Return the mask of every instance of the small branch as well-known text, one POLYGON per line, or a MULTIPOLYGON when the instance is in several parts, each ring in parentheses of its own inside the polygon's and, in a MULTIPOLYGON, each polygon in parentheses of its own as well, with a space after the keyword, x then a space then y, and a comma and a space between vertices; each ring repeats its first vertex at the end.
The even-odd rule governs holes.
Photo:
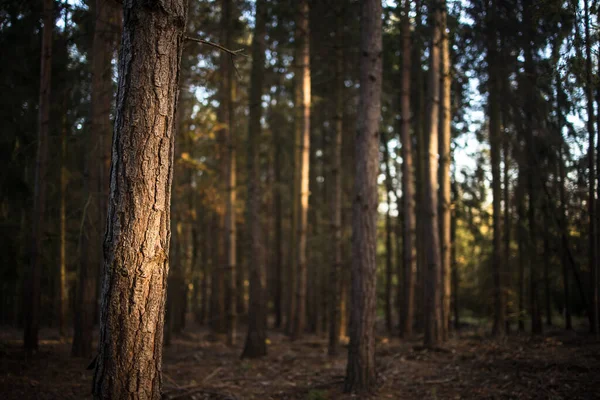
POLYGON ((189 36, 185 36, 186 41, 187 40, 192 41, 208 45, 216 48, 231 55, 232 57, 237 56, 242 56, 247 58, 248 56, 244 54, 243 53, 244 49, 232 50, 226 48, 216 43, 211 42, 203 39, 195 38, 189 36))

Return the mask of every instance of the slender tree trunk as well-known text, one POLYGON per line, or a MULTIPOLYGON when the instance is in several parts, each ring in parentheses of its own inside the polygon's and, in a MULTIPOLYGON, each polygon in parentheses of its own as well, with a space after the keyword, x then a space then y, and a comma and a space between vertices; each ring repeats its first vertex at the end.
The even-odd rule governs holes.
POLYGON ((502 199, 501 176, 500 164, 501 160, 501 101, 499 77, 499 61, 497 43, 497 29, 493 14, 496 7, 494 0, 489 3, 487 12, 488 36, 488 75, 489 97, 488 103, 489 121, 489 135, 492 173, 493 217, 493 237, 492 270, 494 285, 494 320, 492 332, 493 336, 500 337, 505 334, 505 308, 503 284, 501 278, 502 252, 501 205, 502 199))
POLYGON ((119 66, 119 80, 112 156, 111 185, 107 227, 104 243, 104 272, 99 350, 94 373, 93 391, 95 399, 119 399, 124 398, 161 399, 161 371, 164 313, 170 234, 170 209, 175 129, 174 125, 179 72, 188 2, 179 0, 150 7, 146 3, 124 2, 124 26, 119 66))
MULTIPOLYGON (((507 124, 503 122, 503 152, 504 166, 503 175, 504 223, 504 255, 503 259, 506 270, 505 276, 508 278, 505 281, 505 288, 509 289, 508 293, 512 293, 512 284, 511 251, 510 247, 511 241, 511 213, 510 190, 509 169, 510 171, 510 139, 505 129, 507 124)), ((506 313, 509 316, 512 312, 512 299, 508 300, 508 295, 504 297, 506 313)), ((511 317, 505 318, 505 331, 507 335, 510 331, 511 317)), ((507 121, 508 113, 503 109, 503 121, 507 121)), ((507 86, 508 80, 503 78, 502 84, 507 86)), ((504 90, 504 95, 508 94, 504 90)))
POLYGON ((363 0, 361 12, 360 73, 360 85, 355 148, 355 190, 352 223, 353 228, 352 243, 352 305, 350 313, 350 341, 344 389, 347 392, 368 392, 374 390, 376 383, 375 355, 376 277, 376 234, 378 198, 377 181, 379 158, 379 122, 380 118, 382 65, 382 5, 380 0, 363 0))
POLYGON ((448 35, 446 31, 447 21, 447 6, 445 0, 441 4, 442 15, 440 51, 441 55, 440 78, 440 108, 439 133, 440 137, 439 146, 440 162, 439 177, 439 211, 441 251, 441 264, 442 286, 441 290, 442 300, 442 324, 441 328, 442 340, 447 340, 449 331, 450 313, 451 279, 451 219, 450 210, 451 206, 450 185, 450 165, 452 160, 450 151, 451 133, 451 85, 449 43, 448 35))
MULTIPOLYGON (((452 302, 454 318, 454 328, 456 332, 460 329, 459 296, 458 297, 459 281, 460 277, 459 276, 457 256, 456 245, 456 224, 457 218, 456 211, 454 211, 451 220, 451 240, 452 248, 451 246, 452 280, 452 302)), ((456 204, 460 201, 455 185, 454 183, 452 189, 456 204)))
POLYGON ((281 87, 284 84, 280 81, 277 87, 275 96, 277 109, 272 111, 273 115, 271 117, 273 123, 271 126, 276 127, 272 130, 274 146, 274 166, 275 182, 273 188, 275 220, 275 261, 274 270, 275 275, 274 290, 274 296, 275 328, 282 328, 284 307, 283 284, 284 286, 283 271, 284 252, 283 233, 282 188, 284 184, 282 178, 282 154, 283 150, 282 141, 282 136, 280 132, 281 123, 279 107, 282 101, 280 93, 281 87))
POLYGON ((297 124, 301 124, 301 132, 298 152, 300 157, 299 161, 299 204, 297 226, 297 249, 296 294, 294 320, 292 334, 292 339, 297 339, 304 333, 306 314, 307 272, 306 257, 306 246, 309 188, 310 131, 311 82, 310 69, 309 28, 309 7, 308 0, 299 0, 296 36, 298 43, 296 50, 296 65, 298 73, 297 85, 299 85, 300 95, 298 99, 302 102, 294 106, 301 111, 297 113, 297 124))
POLYGON ((38 132, 35 171, 32 217, 32 228, 30 240, 30 254, 29 269, 23 292, 24 296, 24 347, 28 352, 38 350, 38 337, 40 314, 40 287, 42 271, 42 247, 45 222, 46 200, 46 184, 48 149, 48 138, 50 111, 51 72, 52 64, 52 38, 54 25, 53 0, 43 0, 43 20, 39 101, 38 132))
MULTIPOLYGON (((234 101, 235 85, 233 81, 233 71, 231 57, 228 53, 221 52, 220 69, 222 73, 220 92, 221 99, 219 108, 220 120, 223 124, 223 133, 224 157, 222 165, 223 169, 225 201, 224 238, 225 254, 224 252, 228 300, 226 301, 227 343, 231 346, 235 344, 236 330, 236 223, 235 215, 236 203, 236 155, 234 125, 235 118, 233 105, 234 101)), ((232 23, 233 19, 233 5, 232 0, 221 0, 221 41, 226 48, 231 48, 233 43, 232 23)))
POLYGON ((341 289, 343 277, 342 272, 342 183, 342 154, 344 103, 344 63, 343 43, 344 35, 344 7, 339 7, 336 11, 336 38, 335 61, 335 127, 332 148, 332 191, 331 234, 333 253, 329 286, 330 288, 329 309, 329 330, 328 353, 331 357, 337 355, 340 335, 341 289))
MULTIPOLYGON (((569 284, 568 259, 567 254, 566 241, 563 240, 561 244, 561 258, 563 278, 564 311, 565 313, 565 329, 570 330, 572 329, 572 322, 570 300, 570 288, 569 284)), ((566 213, 566 204, 565 181, 566 177, 563 154, 564 141, 561 132, 560 142, 558 151, 560 184, 559 188, 560 200, 560 219, 562 222, 562 228, 565 233, 569 231, 566 213)), ((562 123, 562 115, 559 110, 560 120, 562 123)))
POLYGON ((392 203, 390 194, 393 190, 392 183, 392 178, 390 170, 390 165, 391 165, 387 139, 385 133, 381 132, 380 137, 381 135, 383 150, 383 161, 385 168, 385 175, 386 197, 387 209, 385 219, 385 233, 386 237, 385 242, 386 252, 386 256, 385 260, 386 264, 385 301, 385 312, 386 328, 389 333, 393 330, 392 298, 393 260, 392 259, 393 252, 392 239, 392 231, 393 231, 391 215, 391 207, 392 203))
POLYGON ((260 226, 260 211, 261 199, 259 170, 260 166, 259 149, 261 132, 262 96, 264 82, 265 44, 267 11, 265 0, 256 0, 255 27, 252 45, 252 65, 249 102, 248 161, 247 246, 250 271, 250 305, 248 319, 248 329, 242 358, 256 358, 266 355, 266 322, 267 312, 265 298, 265 285, 266 276, 263 253, 261 247, 262 232, 260 226))
MULTIPOLYGON (((544 271, 543 269, 544 277, 544 291, 545 303, 546 325, 552 326, 552 315, 551 302, 550 283, 549 268, 551 260, 550 247, 548 232, 545 232, 544 237, 544 271)), ((551 211, 548 204, 548 213, 552 212, 551 211)))
POLYGON ((402 63, 401 110, 401 124, 400 133, 402 146, 401 150, 403 163, 402 164, 403 216, 404 298, 402 305, 400 335, 405 338, 411 337, 414 320, 415 299, 414 301, 417 265, 416 230, 416 215, 414 183, 413 156, 412 140, 410 132, 411 116, 411 85, 411 38, 409 12, 410 8, 410 0, 404 0, 404 11, 402 17, 402 52, 403 56, 402 63))
POLYGON ((589 190, 588 203, 589 225, 589 258, 591 298, 589 314, 590 318, 590 331, 596 335, 600 333, 599 320, 599 301, 598 278, 597 251, 597 244, 596 239, 597 229, 596 225, 595 184, 596 175, 595 170, 595 147, 594 142, 595 138, 594 121, 594 105, 592 75, 592 62, 589 11, 589 7, 588 0, 584 0, 585 51, 586 56, 585 69, 587 112, 588 148, 589 190))
MULTIPOLYGON (((68 313, 68 306, 69 302, 68 297, 67 266, 66 243, 66 205, 67 175, 66 157, 67 155, 67 146, 68 124, 66 110, 65 106, 65 112, 63 119, 61 133, 60 178, 60 209, 59 213, 60 227, 59 271, 58 300, 59 332, 61 338, 67 337, 67 330, 66 326, 68 313)), ((65 105, 67 104, 65 96, 65 105)))
POLYGON ((525 266, 527 254, 525 223, 524 185, 525 185, 524 167, 520 165, 519 172, 519 180, 516 191, 517 215, 518 221, 517 225, 518 251, 519 256, 518 265, 519 269, 518 274, 518 328, 520 332, 525 332, 525 324, 524 320, 525 314, 525 266))
POLYGON ((438 224, 438 200, 437 196, 438 178, 438 129, 440 82, 440 50, 439 45, 441 38, 441 22, 442 14, 440 1, 435 0, 431 3, 432 41, 430 52, 429 87, 427 114, 429 118, 428 122, 427 143, 427 161, 425 165, 424 198, 424 208, 425 214, 424 229, 426 252, 426 284, 424 289, 425 303, 425 325, 424 346, 436 347, 443 338, 441 337, 442 312, 441 295, 440 242, 438 224))

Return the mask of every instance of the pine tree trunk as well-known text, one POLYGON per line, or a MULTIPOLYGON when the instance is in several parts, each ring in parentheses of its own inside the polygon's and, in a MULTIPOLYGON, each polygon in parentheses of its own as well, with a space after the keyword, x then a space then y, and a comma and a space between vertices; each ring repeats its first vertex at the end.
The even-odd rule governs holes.
POLYGON ((527 255, 527 248, 526 243, 527 241, 525 223, 525 204, 524 193, 525 179, 524 166, 519 166, 519 174, 516 192, 516 196, 517 216, 518 220, 517 224, 518 262, 518 318, 518 330, 523 333, 525 329, 525 324, 524 320, 525 314, 525 267, 527 255))
POLYGON ((404 12, 402 16, 402 75, 401 98, 401 125, 400 130, 402 159, 403 223, 403 230, 404 298, 402 304, 400 333, 401 337, 406 338, 411 337, 414 320, 415 297, 415 289, 417 265, 416 230, 416 216, 414 181, 413 155, 412 140, 410 132, 411 116, 411 51, 411 38, 409 12, 410 8, 410 0, 404 0, 404 12))
POLYGON ((297 114, 296 124, 300 124, 301 132, 298 151, 299 159, 299 204, 296 227, 297 231, 297 265, 295 287, 296 293, 294 319, 292 334, 292 339, 297 339, 303 334, 305 326, 306 310, 307 276, 306 253, 306 247, 309 189, 310 132, 311 83, 310 68, 309 29, 309 7, 308 0, 299 0, 298 16, 296 30, 296 37, 298 44, 296 51, 296 64, 298 75, 297 83, 300 94, 297 99, 301 102, 296 104, 297 114))
POLYGON ((430 58, 427 115, 428 116, 426 158, 424 178, 424 234, 426 250, 425 254, 426 262, 424 295, 425 299, 424 319, 425 317, 424 345, 430 347, 436 347, 442 339, 441 334, 442 313, 441 294, 442 287, 441 282, 441 264, 438 216, 438 129, 440 82, 440 53, 439 45, 441 38, 441 5, 438 0, 434 0, 430 11, 432 24, 432 44, 430 50, 430 58))
POLYGON ((329 286, 329 330, 328 353, 332 357, 338 354, 340 332, 341 290, 343 277, 342 272, 342 178, 342 155, 344 104, 344 55, 343 51, 344 29, 344 8, 336 8, 335 69, 335 119, 334 136, 332 142, 332 167, 331 174, 332 180, 331 240, 333 252, 329 286))
POLYGON ((252 45, 252 65, 249 100, 248 161, 247 239, 247 247, 250 272, 250 303, 248 319, 248 329, 242 358, 255 358, 265 356, 267 352, 266 341, 266 322, 267 314, 265 292, 266 276, 264 261, 264 257, 261 246, 262 232, 260 226, 260 217, 261 201, 259 169, 260 165, 259 152, 261 132, 262 97, 264 82, 265 44, 267 11, 265 0, 257 0, 255 15, 255 28, 252 45))
POLYGON ((360 68, 360 83, 355 150, 355 189, 352 222, 353 229, 352 242, 352 281, 351 290, 352 306, 350 312, 350 340, 344 390, 348 392, 368 392, 374 390, 376 383, 375 356, 376 278, 376 241, 378 196, 377 181, 379 158, 379 130, 382 78, 382 5, 380 0, 364 0, 362 4, 361 17, 360 68))
POLYGON ((60 178, 60 209, 59 213, 60 225, 59 242, 60 240, 59 259, 59 268, 58 275, 59 279, 58 292, 58 302, 59 332, 61 338, 67 337, 67 326, 68 306, 69 302, 68 297, 67 266, 66 243, 66 201, 67 179, 67 168, 66 164, 68 125, 66 112, 63 121, 61 131, 60 178))
POLYGON ((392 260, 393 251, 392 242, 392 231, 393 231, 391 215, 391 207, 392 203, 390 194, 393 190, 392 183, 392 178, 390 170, 390 157, 388 147, 388 142, 385 133, 381 132, 382 145, 384 150, 383 153, 383 161, 385 168, 385 177, 386 195, 387 209, 385 219, 385 242, 386 254, 385 259, 386 267, 385 271, 386 275, 385 290, 385 314, 386 328, 389 333, 393 330, 392 299, 393 261, 392 260))
POLYGON ((24 308, 23 312, 24 328, 24 347, 28 352, 38 350, 38 337, 40 314, 40 288, 43 262, 42 255, 42 247, 45 222, 46 200, 46 185, 50 107, 51 74, 52 60, 52 38, 54 25, 53 0, 43 0, 43 20, 40 79, 38 130, 33 199, 32 220, 32 228, 30 240, 30 252, 29 269, 24 287, 24 308))
POLYGON ((188 2, 180 0, 157 4, 125 2, 124 10, 123 46, 119 62, 119 81, 112 157, 111 184, 107 226, 104 244, 104 272, 99 350, 94 376, 93 391, 95 399, 161 399, 161 371, 164 313, 170 234, 170 208, 175 130, 174 126, 179 70, 188 2))
POLYGON ((596 237, 597 233, 595 196, 596 192, 595 183, 596 176, 595 167, 595 147, 594 142, 595 138, 594 121, 594 105, 592 75, 592 62, 589 11, 589 5, 587 0, 584 0, 585 51, 586 56, 585 69, 585 87, 587 106, 588 153, 589 187, 588 205, 589 223, 589 252, 590 286, 591 299, 589 312, 590 322, 590 332, 596 335, 600 333, 599 308, 600 301, 598 283, 597 246, 596 237))
MULTIPOLYGON (((527 157, 528 169, 527 173, 528 199, 529 248, 530 280, 530 311, 533 334, 541 334, 543 330, 538 289, 539 280, 538 271, 538 249, 537 230, 536 209, 538 205, 537 197, 539 189, 535 179, 539 179, 538 155, 535 148, 534 125, 535 119, 531 101, 525 103, 525 131, 527 151, 527 157)), ((524 68, 525 74, 529 78, 526 84, 530 99, 535 99, 534 93, 535 89, 534 84, 536 77, 533 55, 534 51, 531 42, 535 34, 534 6, 531 0, 526 0, 524 5, 523 20, 525 25, 524 68)))
MULTIPOLYGON (((565 320, 565 329, 570 330, 572 329, 571 307, 568 265, 568 258, 567 254, 566 241, 562 239, 561 244, 561 258, 563 278, 563 288, 565 320)), ((566 214, 566 204, 565 181, 566 178, 563 154, 564 141, 561 134, 560 142, 558 150, 559 173, 560 181, 559 191, 560 197, 560 213, 561 227, 565 235, 569 230, 566 214)), ((559 110, 559 119, 562 123, 562 115, 559 110)), ((560 89, 557 89, 558 93, 561 93, 560 89)))
MULTIPOLYGON (((220 89, 219 121, 223 124, 222 134, 223 154, 222 170, 224 181, 225 207, 224 228, 224 236, 223 241, 224 249, 225 273, 228 298, 225 302, 226 306, 225 314, 227 331, 227 344, 231 346, 235 344, 236 330, 236 224, 235 216, 236 202, 236 158, 234 124, 234 101, 235 85, 233 79, 233 71, 231 57, 228 53, 222 52, 220 56, 221 85, 220 89)), ((232 28, 233 16, 233 5, 232 0, 221 0, 221 43, 227 48, 232 48, 233 40, 232 28)))
POLYGON ((441 56, 440 89, 440 109, 439 132, 440 138, 439 145, 440 163, 439 174, 440 178, 439 185, 439 211, 441 251, 441 264, 442 286, 441 290, 442 300, 442 320, 441 330, 442 340, 447 340, 449 331, 450 313, 451 279, 451 219, 450 210, 451 206, 450 185, 450 165, 452 160, 450 151, 451 133, 451 85, 449 43, 448 35, 446 31, 447 21, 447 10, 446 1, 442 1, 441 35, 440 50, 441 56))
POLYGON ((505 313, 503 284, 501 278, 502 252, 501 206, 502 200, 501 175, 500 165, 501 159, 501 101, 499 77, 499 61, 497 43, 497 29, 493 15, 496 5, 493 0, 488 5, 487 15, 488 43, 488 74, 489 98, 488 102, 489 122, 489 136, 492 174, 492 190, 493 202, 492 206, 493 222, 492 265, 492 271, 494 286, 494 319, 492 331, 492 335, 496 337, 503 336, 505 331, 505 313))

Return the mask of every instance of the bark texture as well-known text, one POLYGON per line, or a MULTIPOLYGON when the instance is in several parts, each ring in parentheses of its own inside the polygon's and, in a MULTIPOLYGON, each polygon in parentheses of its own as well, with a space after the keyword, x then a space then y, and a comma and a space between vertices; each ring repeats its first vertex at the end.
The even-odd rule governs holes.
POLYGON ((120 58, 116 117, 113 141, 110 193, 106 235, 104 241, 104 271, 99 348, 93 382, 93 391, 95 399, 161 399, 161 370, 164 311, 170 235, 170 209, 175 129, 174 125, 180 62, 187 9, 187 0, 132 1, 124 2, 124 25, 120 58))
POLYGON ((352 271, 350 321, 350 340, 344 390, 348 392, 368 392, 374 390, 376 383, 375 356, 375 337, 374 330, 376 311, 376 229, 378 200, 377 185, 377 176, 379 169, 379 122, 381 113, 382 57, 382 5, 380 0, 363 0, 361 11, 360 76, 359 102, 355 146, 355 181, 352 222, 352 271))

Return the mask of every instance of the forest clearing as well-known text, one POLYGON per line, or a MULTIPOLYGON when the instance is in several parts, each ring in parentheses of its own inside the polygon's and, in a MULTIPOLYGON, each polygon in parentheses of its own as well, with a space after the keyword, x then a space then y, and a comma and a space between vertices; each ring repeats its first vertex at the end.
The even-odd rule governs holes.
POLYGON ((600 399, 600 3, 596 0, 0 0, 0 230, 0 399, 174 400, 183 399, 600 399))

